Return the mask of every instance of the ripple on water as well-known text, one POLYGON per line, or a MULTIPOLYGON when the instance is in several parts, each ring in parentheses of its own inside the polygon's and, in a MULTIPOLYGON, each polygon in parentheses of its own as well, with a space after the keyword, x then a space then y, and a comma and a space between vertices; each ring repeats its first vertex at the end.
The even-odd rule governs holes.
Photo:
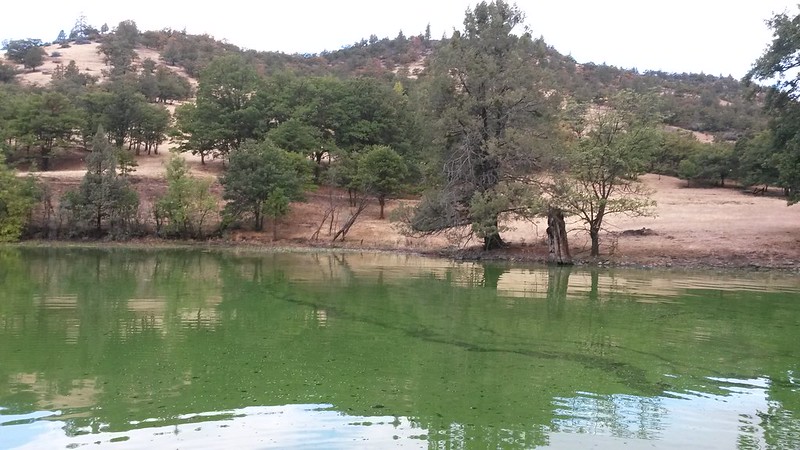
POLYGON ((331 404, 246 407, 234 410, 196 413, 167 418, 150 418, 129 421, 130 430, 109 432, 103 424, 78 428, 70 427, 58 417, 58 412, 43 411, 22 415, 0 415, 3 425, 4 445, 17 449, 62 448, 78 448, 99 443, 113 449, 142 448, 209 448, 223 446, 227 448, 246 448, 347 449, 355 447, 384 448, 390 447, 427 448, 427 443, 418 437, 427 433, 425 429, 418 428, 407 418, 387 416, 351 416, 331 409, 331 404))

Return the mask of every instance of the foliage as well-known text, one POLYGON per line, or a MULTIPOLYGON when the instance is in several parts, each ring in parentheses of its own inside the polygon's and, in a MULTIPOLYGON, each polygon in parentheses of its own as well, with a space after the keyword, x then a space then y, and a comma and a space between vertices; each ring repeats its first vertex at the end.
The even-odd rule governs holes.
POLYGON ((602 109, 589 114, 583 114, 577 118, 575 139, 567 144, 567 177, 557 177, 547 189, 557 205, 562 209, 575 215, 587 226, 591 240, 591 257, 599 256, 599 234, 606 216, 611 214, 650 215, 653 203, 648 196, 649 192, 636 180, 645 170, 650 149, 658 143, 655 128, 657 117, 653 108, 655 99, 628 92, 622 92, 611 101, 607 109, 602 109))
POLYGON ((483 235, 484 248, 491 249, 503 244, 497 224, 502 210, 495 210, 485 218, 486 207, 480 215, 471 213, 470 205, 506 205, 512 212, 524 199, 512 198, 492 199, 521 191, 503 186, 516 183, 535 168, 537 142, 549 132, 549 118, 558 100, 549 87, 547 78, 535 64, 544 58, 527 32, 519 36, 513 32, 523 24, 524 15, 518 8, 501 1, 478 4, 473 11, 467 11, 463 33, 455 33, 447 46, 440 49, 431 65, 434 79, 430 94, 432 117, 436 122, 436 134, 440 150, 441 171, 439 193, 426 196, 427 201, 435 200, 434 204, 422 203, 412 224, 420 231, 438 231, 469 223, 473 217, 481 216, 481 230, 495 229, 499 231, 483 235))
POLYGON ((200 77, 195 106, 185 108, 177 117, 177 127, 181 133, 176 137, 181 141, 180 145, 181 151, 204 152, 213 152, 214 156, 227 157, 246 140, 256 137, 258 127, 261 117, 252 100, 257 87, 259 78, 254 68, 239 55, 227 55, 216 58, 203 71, 200 77))
POLYGON ((70 60, 70 62, 65 66, 61 64, 57 65, 53 72, 52 76, 51 87, 55 90, 73 99, 86 92, 88 87, 93 85, 98 81, 99 77, 91 75, 87 73, 81 73, 74 60, 70 60))
POLYGON ((380 207, 380 219, 384 219, 384 208, 386 199, 398 193, 401 189, 407 173, 405 164, 401 156, 388 146, 371 146, 358 160, 356 180, 357 184, 363 192, 373 196, 378 200, 380 207))
POLYGON ((43 44, 40 39, 32 39, 27 39, 11 40, 4 43, 4 49, 6 52, 6 58, 18 64, 24 64, 26 56, 31 49, 38 49, 44 54, 44 50, 41 48, 43 44))
POLYGON ((97 38, 99 34, 98 30, 86 22, 86 17, 82 15, 77 18, 75 23, 69 34, 69 40, 73 40, 77 43, 85 43, 92 39, 97 38))
POLYGON ((14 241, 19 238, 28 222, 36 198, 37 188, 35 181, 31 178, 18 178, 13 170, 8 169, 5 165, 2 155, 0 155, 0 242, 14 241))
POLYGON ((262 230, 266 202, 276 189, 281 189, 284 195, 291 201, 300 200, 310 180, 310 168, 308 160, 299 155, 282 150, 267 140, 258 142, 252 141, 246 143, 230 156, 228 168, 220 181, 224 189, 223 198, 229 202, 225 207, 225 212, 229 220, 234 220, 246 215, 252 216, 255 230, 262 230))
POLYGON ((775 138, 770 130, 764 130, 754 135, 742 138, 735 144, 732 157, 736 159, 736 176, 743 186, 777 186, 781 185, 780 168, 780 154, 773 151, 772 145, 775 138))
POLYGON ((35 71, 37 67, 41 66, 44 62, 44 57, 46 56, 46 52, 43 48, 34 46, 27 49, 25 52, 22 63, 24 67, 35 71))
POLYGON ((67 192, 62 199, 62 208, 69 213, 76 234, 87 232, 99 235, 109 231, 116 237, 120 237, 131 230, 137 212, 139 201, 137 193, 131 186, 127 178, 117 173, 117 154, 109 142, 102 127, 99 128, 92 142, 92 152, 87 158, 87 170, 77 190, 67 192))
POLYGON ((13 65, 7 64, 4 62, 0 61, 0 83, 10 83, 14 81, 17 74, 18 73, 16 69, 13 65))
POLYGON ((174 152, 168 161, 166 177, 168 183, 167 192, 155 202, 154 212, 158 229, 164 236, 186 238, 204 238, 204 226, 207 220, 217 208, 217 201, 209 193, 212 184, 211 180, 198 178, 191 176, 185 160, 174 152))
POLYGON ((278 187, 270 192, 264 204, 264 214, 273 219, 273 238, 277 240, 277 221, 288 214, 290 210, 290 199, 285 194, 282 188, 278 187))
POLYGON ((100 46, 99 50, 105 57, 105 63, 111 65, 112 69, 110 73, 113 76, 118 76, 133 71, 133 61, 137 58, 135 48, 139 40, 140 33, 136 24, 130 20, 126 20, 119 23, 112 34, 105 36, 100 46))
POLYGON ((735 163, 732 146, 725 144, 701 144, 699 151, 694 152, 685 159, 680 162, 678 169, 678 174, 679 178, 684 179, 690 182, 713 183, 724 187, 725 180, 734 175, 735 163))
POLYGON ((66 96, 56 92, 45 92, 21 95, 14 118, 11 122, 11 134, 19 144, 38 149, 38 157, 41 170, 48 170, 53 153, 57 147, 66 145, 73 139, 73 133, 81 124, 79 113, 66 96))
POLYGON ((775 87, 767 94, 766 110, 771 119, 769 125, 772 137, 771 142, 761 150, 773 154, 767 159, 776 163, 779 181, 788 194, 790 204, 800 201, 800 120, 800 104, 800 75, 797 70, 800 65, 800 15, 791 17, 785 13, 774 15, 767 23, 773 32, 773 40, 762 56, 757 59, 753 67, 746 77, 747 81, 772 81, 775 87))

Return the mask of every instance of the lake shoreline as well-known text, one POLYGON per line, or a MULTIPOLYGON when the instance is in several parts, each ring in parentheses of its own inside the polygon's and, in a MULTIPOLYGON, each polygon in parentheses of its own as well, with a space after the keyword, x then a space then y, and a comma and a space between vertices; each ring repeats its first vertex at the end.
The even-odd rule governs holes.
MULTIPOLYGON (((82 240, 25 240, 11 244, 2 244, 7 247, 36 248, 50 247, 65 248, 137 249, 201 249, 259 253, 302 252, 388 253, 446 259, 454 261, 549 265, 546 245, 515 245, 487 252, 477 247, 454 249, 431 248, 427 249, 361 245, 357 242, 336 243, 307 241, 281 241, 273 242, 221 239, 199 240, 170 240, 149 237, 124 241, 82 240)), ((738 271, 773 271, 785 273, 800 273, 800 262, 793 259, 767 260, 746 255, 724 254, 700 254, 689 252, 681 257, 645 252, 645 255, 603 255, 595 259, 578 257, 574 259, 574 267, 590 267, 640 269, 684 269, 738 271)))

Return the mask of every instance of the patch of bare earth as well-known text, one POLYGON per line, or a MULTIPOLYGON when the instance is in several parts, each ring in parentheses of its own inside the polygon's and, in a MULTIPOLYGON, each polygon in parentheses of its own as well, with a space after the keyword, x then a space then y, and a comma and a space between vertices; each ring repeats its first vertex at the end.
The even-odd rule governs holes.
MULTIPOLYGON (((721 188, 687 188, 685 182, 674 178, 647 174, 642 181, 655 191, 654 198, 657 202, 656 217, 632 218, 621 216, 608 216, 601 238, 601 262, 620 265, 800 268, 800 207, 788 207, 783 198, 756 196, 735 189, 721 188)), ((427 253, 445 253, 458 256, 505 259, 525 261, 545 261, 547 257, 546 228, 544 221, 511 221, 505 224, 509 229, 502 234, 510 247, 487 253, 478 252, 479 242, 476 238, 465 245, 457 245, 441 235, 421 238, 405 236, 387 220, 378 220, 378 204, 371 204, 351 230, 344 243, 334 244, 341 247, 413 251, 427 253)), ((322 189, 310 195, 308 202, 293 205, 292 213, 278 229, 278 244, 330 245, 332 234, 353 209, 347 207, 346 193, 322 189), (320 228, 321 221, 332 199, 339 209, 332 228, 328 222, 320 228), (317 229, 321 230, 317 240, 310 239, 317 229)), ((589 261, 590 244, 588 235, 574 218, 569 218, 570 240, 574 256, 580 261, 589 261)), ((234 235, 234 240, 274 245, 269 231, 264 233, 242 232, 234 235)), ((389 201, 386 214, 399 205, 401 201, 389 201)))

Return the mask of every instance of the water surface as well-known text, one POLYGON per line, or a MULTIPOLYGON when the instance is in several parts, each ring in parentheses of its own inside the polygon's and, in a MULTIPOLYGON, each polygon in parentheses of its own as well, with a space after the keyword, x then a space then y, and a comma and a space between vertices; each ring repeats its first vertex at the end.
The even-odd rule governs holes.
POLYGON ((800 447, 800 279, 782 274, 601 271, 461 263, 401 255, 213 252, 182 250, 14 249, 0 249, 0 448, 576 448, 624 448, 792 449, 800 447))

